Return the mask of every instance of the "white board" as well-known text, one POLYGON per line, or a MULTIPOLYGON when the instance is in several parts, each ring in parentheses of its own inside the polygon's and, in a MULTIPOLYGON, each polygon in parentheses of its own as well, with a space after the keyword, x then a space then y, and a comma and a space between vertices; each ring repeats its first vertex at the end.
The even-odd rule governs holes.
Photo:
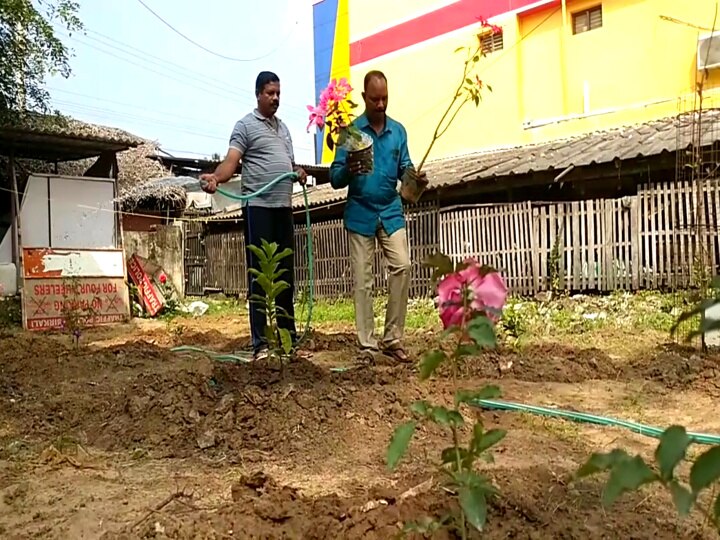
MULTIPOLYGON (((106 180, 64 177, 50 177, 51 210, 50 221, 50 247, 59 248, 76 248, 91 249, 115 247, 115 218, 113 201, 114 195, 114 182, 110 179, 106 180)), ((32 246, 30 245, 23 237, 23 246, 32 246)))
POLYGON ((49 228, 48 177, 30 176, 21 203, 21 242, 24 247, 44 247, 49 246, 50 239, 49 228))

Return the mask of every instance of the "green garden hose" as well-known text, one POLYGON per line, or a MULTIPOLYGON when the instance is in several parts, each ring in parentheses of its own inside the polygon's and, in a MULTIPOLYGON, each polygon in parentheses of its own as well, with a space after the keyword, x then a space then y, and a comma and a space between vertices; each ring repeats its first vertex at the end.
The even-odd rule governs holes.
MULTIPOLYGON (((535 406, 497 400, 486 399, 476 401, 472 403, 476 407, 487 409, 529 413, 539 415, 570 420, 575 422, 588 423, 609 427, 621 427, 642 435, 659 439, 664 430, 653 426, 649 426, 633 422, 585 413, 539 406, 535 406)), ((689 437, 694 443, 709 445, 720 445, 720 436, 688 432, 689 437)))
MULTIPOLYGON (((302 191, 304 200, 307 242, 308 272, 307 316, 304 329, 297 343, 301 343, 309 336, 314 300, 314 253, 309 202, 306 187, 302 184, 302 191)), ((294 171, 279 176, 258 190, 248 195, 237 195, 217 187, 217 193, 234 200, 243 201, 251 200, 268 190, 281 181, 288 179, 296 180, 298 176, 294 171)), ((218 361, 233 362, 239 362, 243 363, 247 361, 247 355, 223 354, 197 347, 182 346, 170 349, 174 352, 197 352, 205 354, 218 361)))

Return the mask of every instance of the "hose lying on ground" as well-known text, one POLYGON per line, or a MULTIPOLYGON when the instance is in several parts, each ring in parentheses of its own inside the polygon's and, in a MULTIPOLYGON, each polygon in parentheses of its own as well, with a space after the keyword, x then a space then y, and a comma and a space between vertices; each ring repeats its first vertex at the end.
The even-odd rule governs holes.
MULTIPOLYGON (((477 400, 471 404, 479 408, 495 410, 522 412, 574 421, 574 422, 589 423, 609 427, 621 427, 644 436, 659 438, 664 430, 656 427, 587 413, 509 402, 498 400, 484 399, 486 400, 477 400)), ((720 436, 688 432, 688 435, 692 441, 699 444, 714 445, 720 444, 720 436)))

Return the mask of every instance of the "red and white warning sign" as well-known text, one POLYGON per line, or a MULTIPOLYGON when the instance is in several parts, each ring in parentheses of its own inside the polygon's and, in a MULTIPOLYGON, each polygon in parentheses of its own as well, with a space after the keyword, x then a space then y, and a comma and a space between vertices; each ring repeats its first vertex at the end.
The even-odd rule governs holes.
POLYGON ((133 254, 128 261, 128 274, 130 278, 136 286, 144 308, 150 316, 154 316, 162 309, 165 304, 165 299, 162 293, 156 285, 151 276, 160 271, 160 267, 151 263, 146 259, 135 254, 133 254))
POLYGON ((123 322, 130 319, 130 310, 128 288, 125 280, 123 263, 124 255, 121 250, 68 250, 23 248, 24 285, 22 293, 23 326, 29 330, 45 330, 62 328, 68 312, 76 312, 89 326, 123 322))

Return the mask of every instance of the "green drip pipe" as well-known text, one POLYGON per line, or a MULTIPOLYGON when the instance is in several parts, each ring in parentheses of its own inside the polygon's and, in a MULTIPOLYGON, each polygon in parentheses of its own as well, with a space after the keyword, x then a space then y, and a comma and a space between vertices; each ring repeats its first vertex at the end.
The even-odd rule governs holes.
MULTIPOLYGON (((306 188, 303 184, 302 189, 304 199, 307 243, 308 267, 308 311, 304 329, 298 342, 302 342, 309 336, 314 300, 314 251, 311 227, 311 220, 308 196, 306 188)), ((252 355, 250 353, 228 354, 218 353, 204 348, 188 346, 181 346, 170 349, 172 352, 185 353, 197 352, 206 355, 212 359, 222 362, 239 363, 246 363, 250 361, 252 355)), ((268 190, 279 182, 288 178, 293 180, 297 179, 297 173, 292 172, 282 174, 256 191, 248 195, 236 195, 217 187, 216 191, 222 195, 231 199, 245 202, 254 198, 268 190)))
MULTIPOLYGON (((609 427, 621 427, 642 435, 659 439, 664 430, 657 427, 592 414, 552 408, 522 404, 497 400, 485 399, 472 402, 475 407, 486 409, 519 412, 525 412, 545 416, 565 419, 576 422, 587 423, 609 427)), ((720 436, 707 434, 688 432, 688 436, 692 442, 707 445, 720 445, 720 436)))

